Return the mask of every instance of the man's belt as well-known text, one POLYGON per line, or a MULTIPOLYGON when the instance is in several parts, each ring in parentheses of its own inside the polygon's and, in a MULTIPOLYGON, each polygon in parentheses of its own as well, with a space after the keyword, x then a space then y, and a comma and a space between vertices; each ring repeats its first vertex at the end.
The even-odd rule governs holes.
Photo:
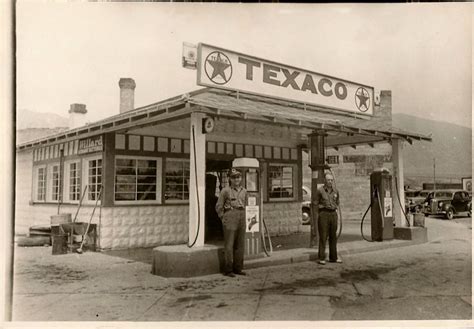
POLYGON ((332 212, 336 212, 336 209, 324 208, 320 208, 319 211, 332 212))
POLYGON ((233 207, 225 209, 224 208, 224 212, 226 212, 232 210, 244 210, 244 209, 243 205, 242 207, 233 207))

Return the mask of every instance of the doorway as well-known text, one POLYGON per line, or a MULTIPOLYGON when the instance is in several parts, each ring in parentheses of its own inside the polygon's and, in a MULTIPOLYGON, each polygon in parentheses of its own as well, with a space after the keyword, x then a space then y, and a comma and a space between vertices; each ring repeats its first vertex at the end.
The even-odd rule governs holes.
POLYGON ((221 219, 219 218, 215 209, 219 194, 224 187, 228 185, 227 171, 232 167, 232 160, 226 160, 206 159, 205 193, 206 197, 205 202, 205 243, 220 243, 224 240, 223 235, 223 231, 221 219))

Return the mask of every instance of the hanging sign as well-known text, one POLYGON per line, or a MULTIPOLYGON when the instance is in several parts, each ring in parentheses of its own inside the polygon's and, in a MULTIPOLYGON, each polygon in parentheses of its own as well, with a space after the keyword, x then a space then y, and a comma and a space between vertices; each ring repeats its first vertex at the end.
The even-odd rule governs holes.
POLYGON ((96 136, 83 139, 79 140, 78 149, 78 154, 83 154, 101 151, 103 150, 103 144, 102 135, 98 135, 100 136, 96 136))
POLYGON ((197 84, 203 86, 241 91, 266 96, 321 106, 328 108, 369 115, 373 115, 374 91, 373 87, 289 66, 205 44, 200 43, 198 47, 197 62, 197 84))

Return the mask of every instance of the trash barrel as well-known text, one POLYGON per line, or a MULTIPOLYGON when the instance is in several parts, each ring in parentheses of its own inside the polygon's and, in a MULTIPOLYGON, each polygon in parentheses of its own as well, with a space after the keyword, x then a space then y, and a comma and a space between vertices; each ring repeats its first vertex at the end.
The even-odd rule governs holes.
POLYGON ((72 221, 72 214, 70 213, 60 213, 62 214, 52 215, 50 217, 51 221, 51 225, 54 226, 59 225, 63 223, 71 223, 72 221))
POLYGON ((414 216, 414 226, 417 227, 424 227, 425 225, 425 215, 422 213, 415 213, 414 216))
POLYGON ((54 255, 67 254, 68 250, 68 235, 66 234, 57 234, 52 235, 52 254, 54 255))

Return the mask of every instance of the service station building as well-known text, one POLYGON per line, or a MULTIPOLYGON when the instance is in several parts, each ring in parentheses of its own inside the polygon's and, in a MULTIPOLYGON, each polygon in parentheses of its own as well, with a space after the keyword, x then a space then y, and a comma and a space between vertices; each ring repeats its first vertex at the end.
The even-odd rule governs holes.
MULTIPOLYGON (((73 103, 69 111, 72 127, 67 131, 26 143, 17 146, 15 233, 24 235, 32 225, 49 225, 51 216, 59 212, 75 214, 83 198, 77 221, 88 222, 95 205, 100 205, 92 219, 98 230, 97 244, 100 249, 121 249, 193 243, 196 248, 222 239, 219 221, 212 213, 218 193, 227 183, 227 172, 236 158, 258 159, 258 187, 261 203, 252 205, 258 207, 270 235, 287 234, 300 231, 303 175, 303 153, 310 151, 312 190, 323 182, 328 150, 354 149, 362 145, 371 148, 381 145, 391 150, 390 163, 386 164, 391 174, 391 195, 403 195, 403 170, 402 147, 415 141, 431 141, 430 137, 397 129, 391 126, 391 93, 385 90, 377 96, 372 87, 304 70, 211 46, 202 44, 194 50, 198 84, 205 88, 139 108, 134 108, 135 81, 129 78, 120 79, 120 114, 84 126, 85 105, 73 103)), ((343 181, 351 173, 336 172, 343 210, 353 211, 349 199, 344 199, 351 187, 343 181)), ((393 220, 396 227, 407 226, 402 212, 404 197, 398 202, 392 197, 393 220)), ((361 193, 369 194, 369 178, 365 175, 361 193)))

